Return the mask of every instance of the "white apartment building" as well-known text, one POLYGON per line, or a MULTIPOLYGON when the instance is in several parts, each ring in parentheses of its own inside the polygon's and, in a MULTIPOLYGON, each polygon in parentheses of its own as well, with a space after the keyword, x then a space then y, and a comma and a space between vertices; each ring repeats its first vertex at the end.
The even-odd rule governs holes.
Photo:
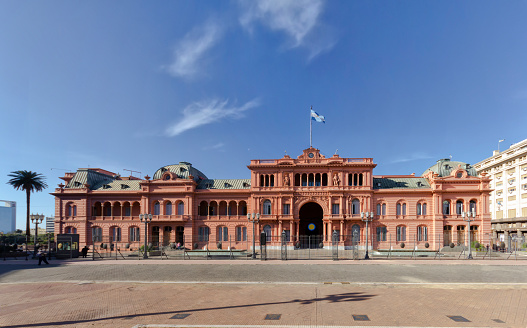
POLYGON ((491 228, 494 238, 507 242, 510 248, 510 241, 514 236, 521 240, 527 233, 527 139, 512 145, 507 149, 503 151, 494 151, 492 156, 474 165, 478 174, 485 172, 492 178, 490 200, 489 204, 492 217, 491 224, 491 228))
POLYGON ((4 200, 0 200, 0 232, 7 233, 14 232, 16 229, 16 202, 4 200))

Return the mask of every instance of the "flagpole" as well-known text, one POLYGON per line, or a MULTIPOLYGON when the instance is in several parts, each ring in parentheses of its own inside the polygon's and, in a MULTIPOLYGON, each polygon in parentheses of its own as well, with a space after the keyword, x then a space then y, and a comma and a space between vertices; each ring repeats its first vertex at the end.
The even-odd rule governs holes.
POLYGON ((312 119, 311 115, 312 115, 311 113, 312 107, 311 105, 310 115, 310 119, 309 117, 310 123, 310 148, 312 148, 312 119))

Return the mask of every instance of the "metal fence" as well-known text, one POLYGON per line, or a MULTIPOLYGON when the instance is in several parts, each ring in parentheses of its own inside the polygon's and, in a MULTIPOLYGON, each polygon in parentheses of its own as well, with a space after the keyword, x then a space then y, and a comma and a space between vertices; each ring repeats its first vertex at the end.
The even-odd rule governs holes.
MULTIPOLYGON (((249 238, 233 235, 211 236, 192 236, 192 242, 171 242, 156 235, 148 235, 146 250, 146 257, 167 260, 171 259, 190 260, 197 259, 274 260, 338 260, 383 259, 484 259, 488 260, 499 259, 527 259, 527 247, 524 237, 509 236, 505 241, 486 235, 483 241, 470 241, 461 239, 453 242, 449 236, 445 239, 443 234, 429 234, 425 236, 412 234, 403 236, 389 233, 379 235, 373 234, 368 236, 368 240, 355 236, 347 235, 317 236, 263 235, 256 236, 253 250, 253 242, 250 235, 249 238)), ((144 241, 126 242, 114 239, 110 236, 103 236, 96 239, 88 246, 90 250, 88 256, 94 259, 111 259, 120 260, 145 258, 145 250, 144 241)))

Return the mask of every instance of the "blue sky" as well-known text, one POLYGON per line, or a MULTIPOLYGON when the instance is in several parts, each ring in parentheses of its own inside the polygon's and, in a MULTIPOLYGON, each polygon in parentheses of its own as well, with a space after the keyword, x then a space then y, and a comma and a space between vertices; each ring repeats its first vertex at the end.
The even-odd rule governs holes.
MULTIPOLYGON (((152 176, 159 167, 187 160, 211 178, 249 178, 247 166, 252 158, 282 158, 284 152, 297 157, 309 144, 309 107, 326 117, 326 124, 313 123, 313 146, 329 157, 337 150, 341 157, 373 157, 377 167, 374 174, 420 174, 440 157, 475 163, 489 156, 502 138, 501 149, 526 138, 525 130, 527 98, 527 2, 518 1, 388 1, 259 0, 253 1, 86 1, 0 1, 0 174, 7 183, 9 172, 22 169, 40 172, 47 177, 48 190, 32 195, 32 212, 54 215, 54 200, 51 194, 65 170, 75 171, 78 167, 100 167, 127 176, 126 168, 152 176)), ((0 199, 17 201, 17 227, 25 227, 25 195, 0 182, 0 199)))

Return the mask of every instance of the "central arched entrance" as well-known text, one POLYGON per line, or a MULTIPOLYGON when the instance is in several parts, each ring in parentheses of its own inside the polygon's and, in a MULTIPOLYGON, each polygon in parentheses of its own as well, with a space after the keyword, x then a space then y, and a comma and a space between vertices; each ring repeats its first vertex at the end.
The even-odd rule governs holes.
POLYGON ((323 211, 322 207, 318 203, 310 202, 303 205, 300 209, 299 213, 299 217, 300 221, 299 226, 300 244, 301 248, 318 248, 323 241, 323 211))

